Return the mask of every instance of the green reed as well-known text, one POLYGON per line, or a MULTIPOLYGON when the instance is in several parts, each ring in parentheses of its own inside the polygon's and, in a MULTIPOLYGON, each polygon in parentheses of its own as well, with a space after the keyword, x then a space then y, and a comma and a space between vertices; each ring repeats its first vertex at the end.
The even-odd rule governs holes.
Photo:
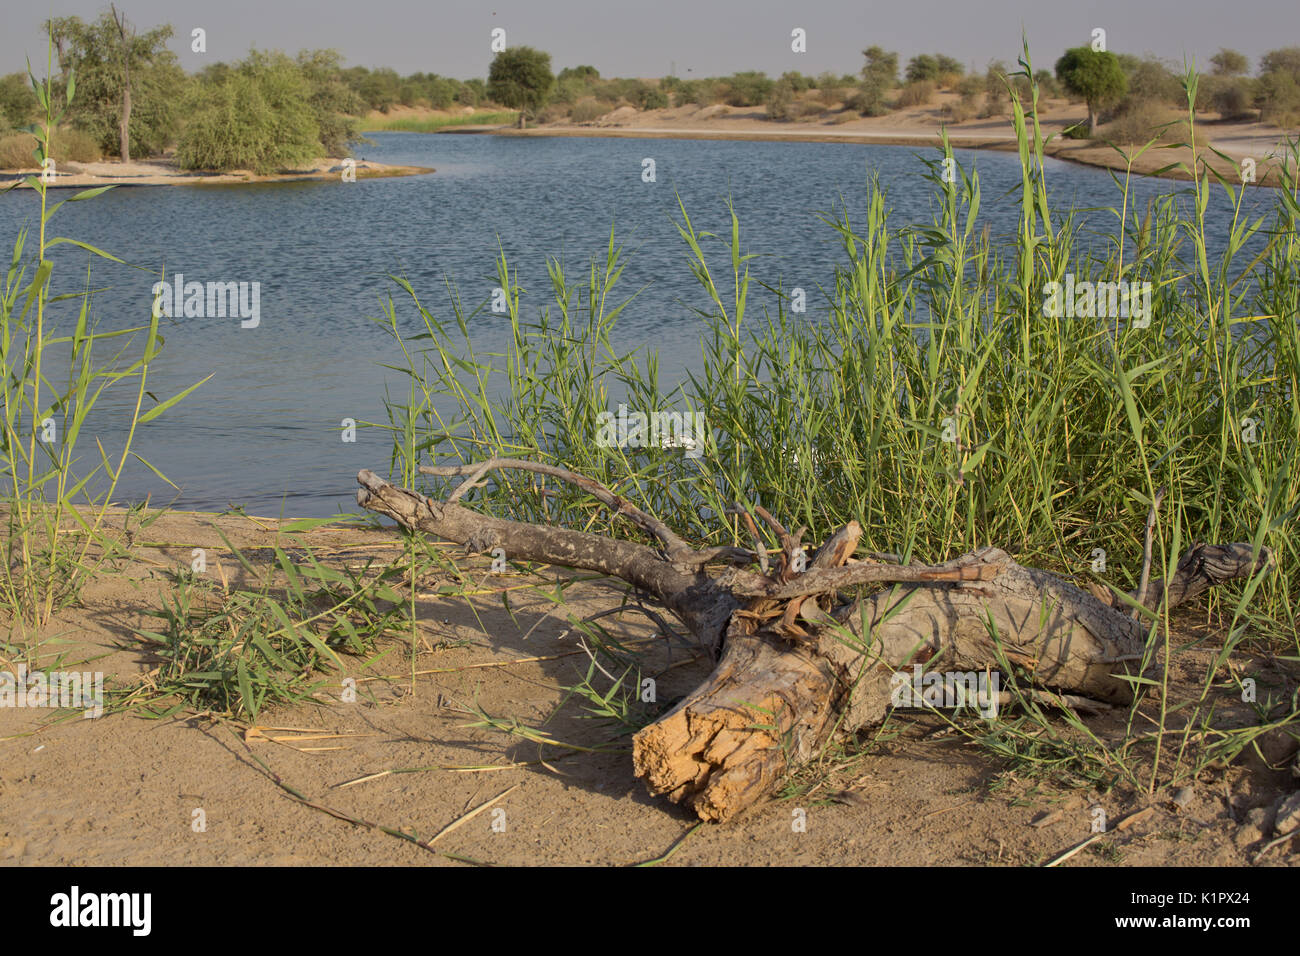
MULTIPOLYGON (((122 472, 132 458, 157 471, 132 450, 136 429, 167 410, 201 383, 159 402, 147 390, 148 367, 163 345, 156 315, 148 325, 114 332, 98 332, 90 315, 92 300, 89 265, 83 293, 54 294, 50 288, 54 265, 46 253, 66 243, 113 262, 123 261, 78 239, 48 236, 49 221, 64 203, 88 200, 112 187, 89 188, 51 206, 46 178, 42 175, 23 180, 39 196, 40 208, 34 247, 27 226, 17 235, 0 298, 0 400, 4 417, 0 425, 0 482, 3 486, 4 535, 0 539, 0 613, 16 628, 43 628, 58 609, 75 599, 86 578, 121 551, 116 538, 105 530, 105 519, 122 472), (111 454, 97 438, 89 467, 75 449, 89 415, 107 388, 119 385, 133 386, 134 400, 123 446, 111 454), (129 355, 143 332, 143 350, 134 359, 129 355)), ((55 104, 52 78, 42 84, 28 71, 43 112, 43 122, 28 129, 38 141, 35 157, 44 170, 58 123, 75 93, 75 74, 68 77, 64 107, 55 104)))

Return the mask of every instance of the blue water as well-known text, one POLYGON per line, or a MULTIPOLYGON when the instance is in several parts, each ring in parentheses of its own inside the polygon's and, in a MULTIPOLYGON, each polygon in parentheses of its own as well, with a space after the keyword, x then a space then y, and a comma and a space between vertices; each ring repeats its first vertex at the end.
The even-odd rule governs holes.
MULTIPOLYGON (((383 421, 384 382, 397 383, 378 363, 400 361, 389 337, 367 318, 380 314, 379 298, 396 290, 384 274, 403 273, 436 316, 450 318, 444 282, 450 277, 470 310, 484 302, 497 284, 494 262, 502 249, 519 275, 525 308, 540 309, 550 302, 546 256, 559 256, 576 276, 592 255, 603 256, 611 225, 633 255, 621 280, 623 297, 646 287, 621 316, 616 338, 627 347, 645 343, 661 352, 661 381, 672 382, 698 363, 704 295, 687 268, 687 251, 675 229, 678 193, 697 230, 728 233, 727 196, 735 202, 755 280, 809 290, 809 314, 818 312, 817 286, 829 286, 839 256, 834 234, 817 216, 842 203, 857 223, 864 219, 869 171, 888 189, 892 226, 931 221, 934 190, 919 156, 935 157, 935 150, 848 144, 514 137, 377 133, 357 155, 376 161, 434 167, 437 173, 409 178, 267 185, 122 188, 60 210, 50 228, 123 257, 132 268, 93 260, 94 314, 101 330, 146 324, 159 269, 195 280, 260 282, 260 325, 243 329, 238 318, 162 319, 166 348, 149 369, 149 389, 161 399, 212 373, 201 390, 138 432, 135 449, 182 488, 179 494, 140 465, 126 472, 116 498, 216 511, 235 503, 261 514, 324 515, 354 508, 355 473, 362 466, 385 472, 389 460, 385 432, 362 428, 353 444, 340 441, 341 419, 383 421), (644 158, 655 159, 657 183, 642 182, 644 158)), ((958 151, 959 162, 980 174, 984 199, 980 215, 996 236, 1014 232, 1019 165, 1014 153, 958 151)), ((1107 172, 1048 160, 1054 208, 1110 206, 1118 196, 1107 172)), ((0 234, 7 248, 21 223, 35 224, 36 196, 14 191, 0 198, 0 234)), ((91 429, 112 449, 122 441, 117 423, 135 395, 110 391, 91 429)), ((54 254, 56 292, 84 289, 88 256, 64 246, 54 254)), ((1148 198, 1188 186, 1163 180, 1137 180, 1132 189, 1134 209, 1145 209, 1148 198)), ((505 318, 485 310, 472 320, 476 343, 498 342, 505 318)), ((1087 221, 1096 230, 1112 231, 1114 217, 1098 211, 1087 221)), ((757 312, 774 297, 753 285, 750 308, 757 312)), ((1216 196, 1209 220, 1229 215, 1216 196)))

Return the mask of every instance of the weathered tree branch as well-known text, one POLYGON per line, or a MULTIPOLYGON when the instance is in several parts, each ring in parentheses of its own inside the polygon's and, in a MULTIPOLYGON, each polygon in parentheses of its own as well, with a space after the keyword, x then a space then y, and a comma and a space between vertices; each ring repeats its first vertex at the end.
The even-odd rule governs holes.
MULTIPOLYGON (((496 458, 481 465, 422 470, 434 474, 471 476, 445 503, 390 485, 367 470, 359 473, 358 503, 409 528, 423 530, 480 552, 502 546, 514 559, 591 570, 620 578, 662 602, 706 647, 722 653, 706 682, 634 737, 634 768, 652 792, 689 806, 704 820, 726 821, 771 791, 784 774, 816 753, 836 727, 848 733, 885 718, 900 669, 921 665, 929 672, 1000 672, 1017 667, 1059 701, 1129 702, 1146 643, 1146 630, 1111 591, 1091 594, 1045 571, 1021 566, 1002 550, 988 547, 934 567, 852 561, 862 529, 852 521, 829 538, 801 570, 797 556, 803 529, 791 534, 767 512, 755 509, 781 542, 780 565, 767 574, 757 527, 743 511, 756 550, 694 551, 664 525, 597 483, 561 468, 496 458), (495 467, 520 467, 574 483, 657 539, 662 549, 587 533, 483 516, 455 503, 466 488, 495 467), (714 558, 739 559, 763 563, 765 574, 732 566, 707 574, 703 565, 714 558), (869 584, 890 586, 858 597, 844 597, 840 591, 869 584)), ((1143 577, 1134 598, 1150 609, 1181 603, 1226 580, 1251 574, 1272 560, 1267 548, 1257 557, 1248 544, 1196 545, 1181 559, 1170 582, 1148 582, 1156 496, 1148 522, 1143 577)))

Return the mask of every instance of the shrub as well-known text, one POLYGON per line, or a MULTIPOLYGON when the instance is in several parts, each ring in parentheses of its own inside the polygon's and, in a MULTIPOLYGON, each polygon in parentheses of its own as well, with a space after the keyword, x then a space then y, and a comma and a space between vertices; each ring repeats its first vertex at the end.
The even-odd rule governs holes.
POLYGON ((777 121, 787 121, 793 118, 794 92, 793 84, 789 81, 782 79, 775 84, 766 101, 766 110, 768 118, 777 121))
POLYGON ((1117 114, 1126 113, 1149 104, 1160 106, 1180 107, 1186 105, 1186 95, 1179 78, 1175 77, 1160 61, 1150 58, 1139 61, 1127 74, 1127 93, 1116 109, 1117 114))
POLYGON ((595 67, 588 65, 580 65, 575 67, 567 67, 561 70, 557 77, 558 81, 572 80, 587 84, 600 79, 600 73, 595 67))
POLYGON ((717 82, 711 79, 683 81, 674 93, 674 101, 679 105, 684 104, 707 105, 713 103, 717 98, 717 82))
MULTIPOLYGON (((56 130, 53 137, 52 157, 56 163, 72 162, 77 163, 96 162, 104 157, 96 140, 86 133, 70 128, 56 130)), ((37 147, 37 138, 29 133, 16 131, 0 137, 0 169, 37 169, 40 165, 34 154, 37 147)))
POLYGON ((818 101, 814 99, 803 99, 796 101, 792 109, 793 116, 797 119, 805 119, 810 117, 819 116, 825 113, 825 107, 818 101))
POLYGON ((1055 77, 1050 71, 1043 69, 1034 72, 1034 79, 1039 88, 1040 98, 1060 98, 1063 94, 1061 88, 1055 77))
POLYGON ((312 161, 320 152, 320 133, 309 101, 310 88, 300 71, 276 63, 264 69, 241 68, 218 82, 196 85, 185 107, 189 118, 175 155, 182 168, 221 170, 246 168, 262 174, 312 161))
POLYGON ((53 138, 53 155, 56 161, 69 161, 78 163, 99 162, 103 157, 103 152, 95 138, 79 130, 70 128, 62 131, 53 138))
POLYGON ((461 105, 475 107, 479 106, 486 98, 486 85, 484 81, 476 78, 463 82, 456 93, 455 101, 461 105))
POLYGON ((1008 112, 1010 104, 1009 96, 1006 85, 1006 75, 1007 71, 1005 65, 999 61, 995 61, 988 66, 983 82, 984 104, 979 116, 985 118, 1002 116, 1008 112))
POLYGON ((1271 51, 1262 57, 1260 63, 1260 75, 1255 86, 1255 105, 1261 109, 1261 120, 1276 125, 1286 127, 1294 125, 1300 120, 1300 46, 1271 51))
POLYGON ((937 79, 940 72, 937 60, 929 54, 920 54, 910 59, 905 70, 905 78, 908 84, 912 84, 927 81, 933 81, 937 79))
POLYGON ((1254 90, 1252 81, 1244 77, 1220 75, 1214 75, 1200 78, 1197 91, 1196 109, 1200 111, 1211 111, 1219 113, 1221 117, 1226 120, 1247 118, 1253 115, 1254 90))
POLYGON ((24 73, 13 73, 0 78, 0 128, 17 128, 30 124, 38 114, 39 103, 29 84, 29 79, 24 73))
POLYGON ((669 106, 668 96, 661 88, 647 84, 640 84, 632 93, 630 97, 632 104, 640 110, 663 109, 669 106))
POLYGON ((804 75, 797 71, 789 71, 782 74, 779 82, 786 82, 794 93, 799 93, 804 92, 815 88, 817 82, 812 77, 804 75))
POLYGON ((569 114, 572 121, 579 124, 592 122, 609 113, 614 107, 613 102, 600 100, 593 97, 584 97, 576 102, 572 107, 569 114))
POLYGON ((935 83, 929 80, 911 81, 901 89, 895 103, 895 108, 909 108, 926 105, 932 100, 935 90, 935 83))
POLYGON ((876 76, 868 75, 859 85, 856 91, 846 104, 848 108, 859 113, 864 116, 872 117, 886 115, 889 111, 889 107, 885 100, 885 92, 887 88, 883 82, 876 76))
POLYGON ((36 168, 38 164, 32 152, 36 149, 37 141, 31 134, 14 132, 0 136, 0 169, 23 169, 36 168))
POLYGON ((773 81, 763 73, 758 71, 737 72, 726 80, 725 102, 729 105, 739 107, 749 107, 763 105, 771 93, 774 86, 773 81))
POLYGON ((1265 74, 1258 79, 1255 102, 1260 109, 1260 120, 1281 127, 1290 127, 1300 123, 1300 79, 1289 73, 1279 71, 1265 74))

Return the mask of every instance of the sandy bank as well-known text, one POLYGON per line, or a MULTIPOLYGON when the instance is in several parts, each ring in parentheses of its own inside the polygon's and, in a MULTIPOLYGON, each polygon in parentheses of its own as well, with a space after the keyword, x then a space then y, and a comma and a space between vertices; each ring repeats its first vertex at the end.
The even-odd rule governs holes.
MULTIPOLYGON (((58 165, 52 188, 73 187, 82 188, 103 185, 149 186, 170 185, 212 185, 325 180, 343 181, 344 159, 321 158, 307 168, 266 175, 260 175, 247 170, 237 170, 221 173, 209 173, 181 170, 172 159, 153 159, 124 163, 113 161, 86 163, 67 162, 58 165)), ((423 167, 391 165, 365 160, 357 160, 355 168, 356 179, 362 179, 427 174, 436 170, 423 167)), ((26 170, 7 170, 0 173, 0 182, 7 180, 21 181, 26 176, 39 175, 41 170, 33 168, 26 170)), ((24 183, 18 188, 28 188, 24 183)))

